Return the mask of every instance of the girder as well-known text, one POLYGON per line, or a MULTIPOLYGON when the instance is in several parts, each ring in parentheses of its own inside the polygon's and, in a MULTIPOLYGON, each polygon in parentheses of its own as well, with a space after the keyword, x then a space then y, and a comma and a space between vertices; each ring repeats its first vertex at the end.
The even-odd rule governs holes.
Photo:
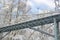
POLYGON ((49 24, 50 23, 54 23, 53 17, 54 18, 56 18, 58 22, 59 20, 60 22, 60 14, 56 15, 55 15, 43 18, 33 20, 22 23, 17 24, 8 26, 1 28, 0 29, 0 33, 5 32, 17 30, 27 28, 33 27, 41 25, 49 24))
POLYGON ((56 37, 53 35, 48 33, 38 29, 34 28, 29 28, 31 29, 39 32, 46 35, 53 37, 56 37))

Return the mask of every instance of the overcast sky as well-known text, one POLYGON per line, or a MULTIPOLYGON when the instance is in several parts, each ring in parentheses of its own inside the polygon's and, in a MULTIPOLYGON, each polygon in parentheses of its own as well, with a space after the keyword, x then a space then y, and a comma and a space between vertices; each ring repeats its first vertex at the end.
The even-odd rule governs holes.
POLYGON ((41 11, 46 10, 50 10, 54 8, 55 7, 54 2, 54 0, 30 0, 26 3, 32 7, 31 11, 34 13, 38 12, 39 9, 41 11))
MULTIPOLYGON (((42 12, 40 11, 47 10, 51 10, 55 7, 54 2, 54 0, 28 0, 27 3, 30 7, 31 5, 31 11, 28 13, 37 13, 38 11, 42 12)), ((1 3, 0 6, 1 7, 2 7, 1 3)), ((16 0, 16 1, 17 1, 18 0, 16 0)), ((6 1, 6 3, 7 3, 7 2, 6 1)))

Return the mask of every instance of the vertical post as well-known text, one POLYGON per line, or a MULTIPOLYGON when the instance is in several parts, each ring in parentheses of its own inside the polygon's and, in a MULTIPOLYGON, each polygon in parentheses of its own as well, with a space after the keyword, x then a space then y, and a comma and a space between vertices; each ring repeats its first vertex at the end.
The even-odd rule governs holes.
POLYGON ((59 33, 59 21, 58 23, 55 17, 54 20, 54 30, 55 36, 55 40, 59 40, 59 35, 58 37, 59 33))

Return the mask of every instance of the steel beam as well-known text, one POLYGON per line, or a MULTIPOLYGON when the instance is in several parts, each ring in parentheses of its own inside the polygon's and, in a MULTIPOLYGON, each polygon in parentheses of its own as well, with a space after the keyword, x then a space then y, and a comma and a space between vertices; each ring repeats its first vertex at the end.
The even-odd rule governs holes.
POLYGON ((9 34, 11 33, 9 32, 7 33, 3 36, 0 38, 0 40, 1 40, 9 34))
POLYGON ((60 40, 59 37, 59 21, 58 23, 55 17, 54 20, 54 30, 55 36, 55 40, 60 40))
POLYGON ((53 35, 48 33, 38 29, 34 28, 29 28, 35 31, 37 31, 43 34, 53 37, 56 37, 53 35))
POLYGON ((1 28, 0 29, 0 33, 5 32, 17 30, 27 28, 38 26, 47 24, 54 23, 53 17, 54 18, 58 19, 55 21, 60 21, 60 14, 57 15, 55 15, 43 18, 33 20, 22 23, 17 24, 8 26, 1 28))

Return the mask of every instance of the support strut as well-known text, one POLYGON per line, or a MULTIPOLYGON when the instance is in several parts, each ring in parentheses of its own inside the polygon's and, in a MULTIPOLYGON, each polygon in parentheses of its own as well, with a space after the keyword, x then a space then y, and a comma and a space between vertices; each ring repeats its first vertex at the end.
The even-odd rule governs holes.
POLYGON ((55 40, 59 40, 59 21, 58 23, 56 18, 54 18, 54 28, 55 40))

